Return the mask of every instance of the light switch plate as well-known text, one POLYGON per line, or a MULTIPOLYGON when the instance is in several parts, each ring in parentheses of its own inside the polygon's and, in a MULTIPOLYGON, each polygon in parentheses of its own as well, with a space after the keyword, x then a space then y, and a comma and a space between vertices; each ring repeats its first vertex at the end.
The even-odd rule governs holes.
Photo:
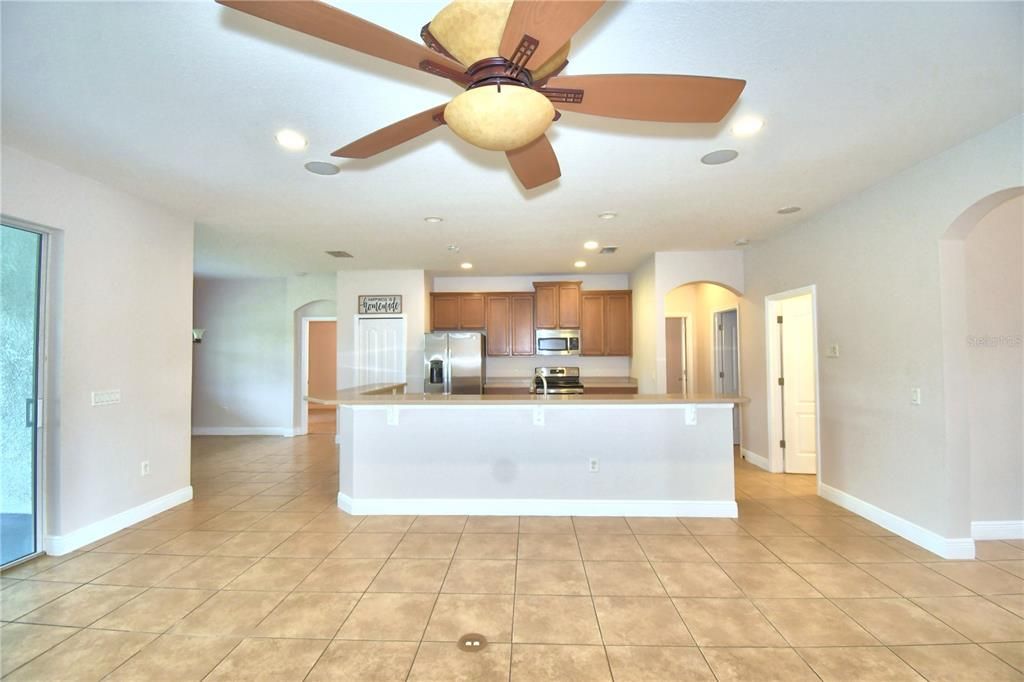
POLYGON ((838 344, 830 344, 827 350, 827 357, 836 358, 840 357, 840 350, 838 344))
POLYGON ((91 406, 100 406, 121 403, 121 394, 120 389, 112 389, 110 390, 95 391, 91 392, 91 406))
POLYGON ((911 404, 916 405, 921 405, 922 401, 921 390, 920 388, 911 388, 911 404))

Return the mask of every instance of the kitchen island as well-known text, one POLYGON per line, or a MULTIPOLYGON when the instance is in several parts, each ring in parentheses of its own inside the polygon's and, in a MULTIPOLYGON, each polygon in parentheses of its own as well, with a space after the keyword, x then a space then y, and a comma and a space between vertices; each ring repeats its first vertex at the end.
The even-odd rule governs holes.
POLYGON ((404 393, 404 384, 347 389, 330 396, 308 395, 309 402, 338 406, 339 507, 351 514, 653 516, 733 517, 738 515, 734 493, 732 408, 747 399, 737 396, 707 395, 449 395, 404 393))

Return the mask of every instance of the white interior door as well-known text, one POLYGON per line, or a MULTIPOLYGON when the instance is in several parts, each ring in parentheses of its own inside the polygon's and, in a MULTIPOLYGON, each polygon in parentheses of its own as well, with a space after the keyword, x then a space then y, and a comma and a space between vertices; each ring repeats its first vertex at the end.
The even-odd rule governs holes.
POLYGON ((781 387, 783 408, 784 468, 787 473, 816 474, 816 373, 812 300, 808 294, 785 300, 779 303, 782 317, 781 330, 782 351, 781 364, 783 383, 781 387))
MULTIPOLYGON (((737 311, 733 309, 714 313, 715 349, 715 382, 716 392, 730 394, 739 394, 738 322, 737 311)), ((739 412, 737 407, 733 409, 734 435, 734 444, 740 444, 739 412)))
POLYGON ((357 385, 362 386, 381 383, 404 383, 406 379, 406 347, 405 320, 401 318, 359 318, 357 326, 356 367, 357 385))

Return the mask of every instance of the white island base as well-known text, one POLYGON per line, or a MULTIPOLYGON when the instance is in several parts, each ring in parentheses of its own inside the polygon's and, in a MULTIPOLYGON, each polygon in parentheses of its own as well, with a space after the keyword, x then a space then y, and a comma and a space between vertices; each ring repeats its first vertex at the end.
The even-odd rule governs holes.
POLYGON ((662 402, 523 399, 502 401, 418 401, 407 395, 351 405, 339 400, 339 508, 356 515, 522 515, 735 517, 732 402, 688 403, 678 399, 662 402))

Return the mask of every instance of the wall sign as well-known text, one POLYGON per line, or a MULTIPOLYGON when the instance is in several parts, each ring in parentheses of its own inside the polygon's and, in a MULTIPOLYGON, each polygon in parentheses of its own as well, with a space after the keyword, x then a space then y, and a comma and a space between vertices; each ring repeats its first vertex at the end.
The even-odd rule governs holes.
POLYGON ((358 295, 358 314, 402 314, 402 295, 358 295))

